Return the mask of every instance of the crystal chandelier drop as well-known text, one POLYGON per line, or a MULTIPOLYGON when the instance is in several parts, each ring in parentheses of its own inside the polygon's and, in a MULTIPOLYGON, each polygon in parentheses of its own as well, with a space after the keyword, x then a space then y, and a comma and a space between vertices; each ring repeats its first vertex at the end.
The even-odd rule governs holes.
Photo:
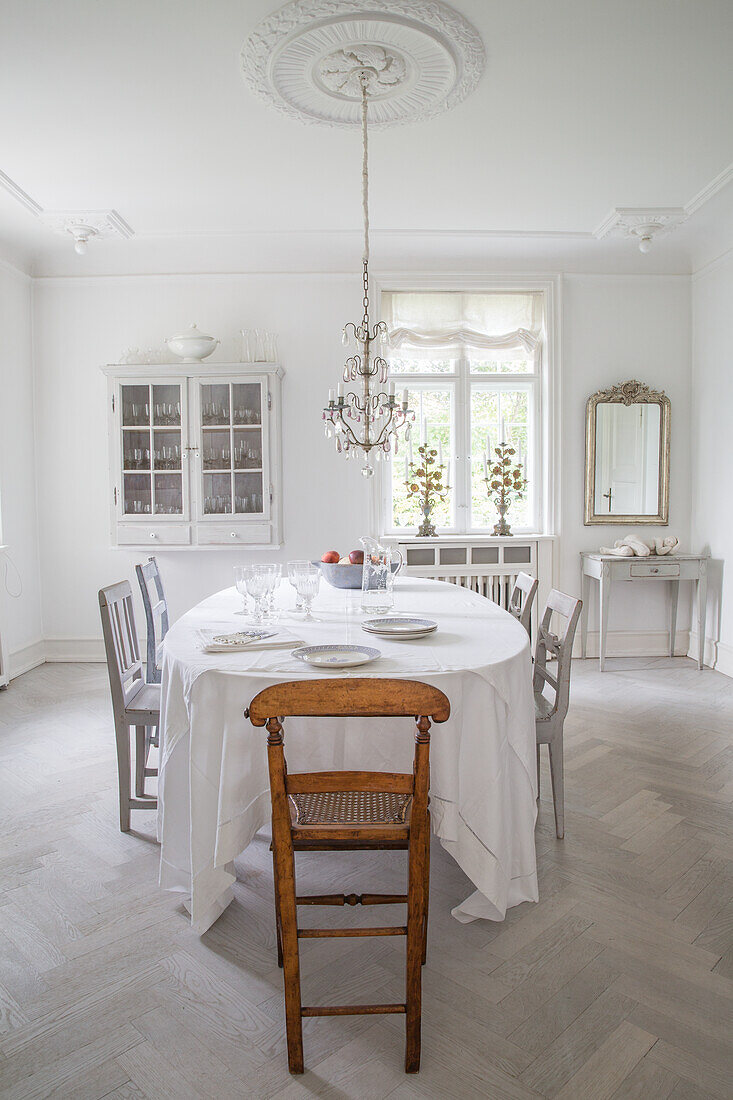
POLYGON ((360 323, 349 322, 344 327, 341 340, 346 347, 353 338, 358 350, 346 360, 343 373, 343 383, 339 383, 337 393, 330 389, 328 403, 323 412, 326 436, 335 438, 336 451, 349 459, 363 451, 362 475, 369 479, 374 473, 373 460, 389 459, 398 452, 399 432, 404 428, 405 442, 409 441, 415 414, 408 408, 407 391, 403 391, 398 404, 393 381, 388 383, 388 363, 379 353, 380 346, 388 335, 385 321, 369 322, 369 273, 368 152, 367 117, 369 84, 377 73, 370 66, 356 68, 354 74, 360 83, 363 152, 362 163, 362 194, 364 237, 363 264, 363 315, 360 323), (361 392, 344 391, 344 383, 361 382, 361 392))

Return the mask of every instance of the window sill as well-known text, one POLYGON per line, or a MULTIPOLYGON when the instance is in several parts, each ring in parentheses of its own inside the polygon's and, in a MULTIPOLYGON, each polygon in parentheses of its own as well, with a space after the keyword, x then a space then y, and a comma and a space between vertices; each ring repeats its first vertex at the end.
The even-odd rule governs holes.
POLYGON ((494 544, 511 543, 524 540, 528 541, 553 540, 557 539, 559 535, 519 531, 507 536, 498 536, 482 533, 471 534, 449 533, 443 533, 428 537, 422 537, 408 533, 387 533, 382 535, 380 539, 401 542, 408 542, 425 545, 440 543, 468 542, 486 544, 494 544))

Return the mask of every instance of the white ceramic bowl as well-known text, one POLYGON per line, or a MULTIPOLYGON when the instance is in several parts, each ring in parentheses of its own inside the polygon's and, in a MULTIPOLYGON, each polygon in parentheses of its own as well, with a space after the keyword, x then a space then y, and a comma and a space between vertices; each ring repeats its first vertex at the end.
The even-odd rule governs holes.
MULTIPOLYGON (((356 590, 362 588, 362 581, 363 565, 332 563, 326 563, 314 560, 313 564, 319 567, 326 582, 331 586, 335 588, 356 590)), ((391 572, 396 575, 401 563, 394 561, 391 565, 391 572)))
POLYGON ((183 362, 198 362, 211 355, 220 341, 212 336, 200 332, 194 323, 185 332, 167 339, 166 344, 172 353, 183 358, 183 362))

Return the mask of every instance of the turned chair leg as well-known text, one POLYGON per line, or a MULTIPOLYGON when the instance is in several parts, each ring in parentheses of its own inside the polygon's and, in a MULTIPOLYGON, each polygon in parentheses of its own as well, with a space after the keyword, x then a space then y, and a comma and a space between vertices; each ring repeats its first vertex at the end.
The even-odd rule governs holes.
POLYGON ((537 743, 536 748, 536 755, 537 777, 537 802, 541 801, 540 800, 540 786, 541 766, 540 749, 540 745, 541 744, 537 743))
POLYGON ((283 965, 282 934, 281 925, 280 902, 278 890, 278 879, 275 862, 275 854, 273 849, 273 868, 274 890, 275 917, 276 929, 277 959, 278 967, 282 969, 283 965))
POLYGON ((290 1074, 302 1074, 304 1070, 299 962, 294 856, 292 850, 289 854, 275 860, 276 889, 280 912, 284 981, 288 1062, 290 1074))
POLYGON ((555 819, 556 825, 556 834, 559 839, 564 838, 564 767, 562 734, 548 744, 555 819))
POLYGON ((425 861, 426 868, 425 873, 424 906, 422 965, 425 965, 427 956, 427 941, 428 929, 429 907, 430 867, 430 816, 428 813, 427 838, 425 861))
POLYGON ((426 884, 427 855, 424 842, 410 846, 406 949, 406 1037, 405 1070, 408 1074, 419 1072, 421 1055, 421 971, 425 947, 426 910, 426 884))

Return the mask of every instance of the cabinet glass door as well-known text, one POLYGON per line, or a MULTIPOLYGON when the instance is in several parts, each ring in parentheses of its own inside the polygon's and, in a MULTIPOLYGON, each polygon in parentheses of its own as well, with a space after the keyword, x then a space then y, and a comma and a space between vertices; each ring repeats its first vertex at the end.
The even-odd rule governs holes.
POLYGON ((180 383, 121 384, 122 511, 125 516, 182 516, 184 512, 182 418, 182 388, 180 383))
POLYGON ((263 386, 260 381, 199 383, 201 498, 201 512, 206 516, 254 514, 262 517, 265 512, 264 481, 263 386))

